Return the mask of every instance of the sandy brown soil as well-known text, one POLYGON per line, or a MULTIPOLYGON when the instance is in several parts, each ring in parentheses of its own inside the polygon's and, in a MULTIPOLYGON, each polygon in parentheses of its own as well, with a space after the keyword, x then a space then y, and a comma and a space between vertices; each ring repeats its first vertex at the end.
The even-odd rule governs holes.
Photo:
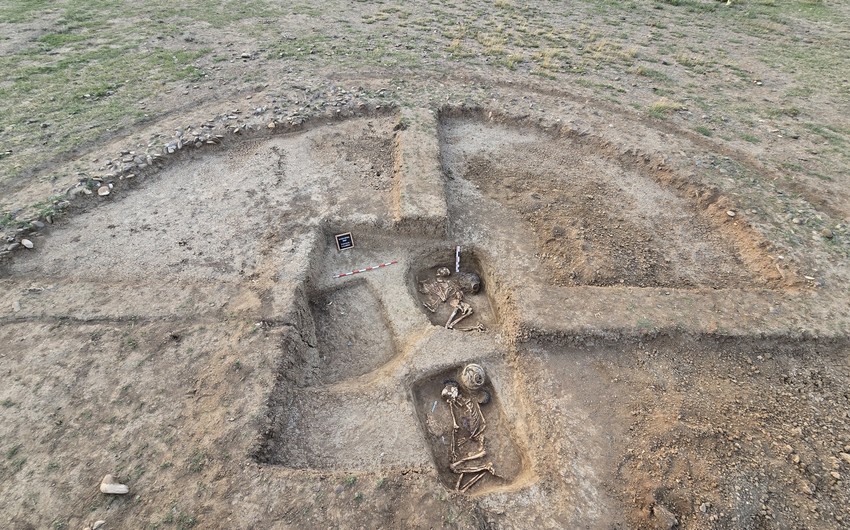
MULTIPOLYGON (((250 105, 273 110, 245 112, 245 93, 172 112, 130 135, 139 150, 129 153, 125 136, 102 148, 106 154, 98 178, 4 183, 8 203, 23 207, 34 197, 63 192, 33 224, 6 230, 14 247, 0 254, 0 523, 3 528, 110 528, 698 528, 846 528, 850 521, 850 370, 846 176, 816 187, 816 176, 789 180, 779 168, 777 151, 805 152, 785 136, 761 146, 697 134, 685 109, 675 122, 649 118, 614 101, 591 100, 557 82, 529 79, 527 72, 493 73, 480 65, 441 76, 412 70, 403 80, 379 72, 333 75, 318 93, 288 85, 252 88, 250 105), (466 493, 457 492, 450 462, 452 415, 440 392, 472 361, 486 368, 485 437, 481 443, 494 469, 466 493), (418 286, 442 265, 454 270, 455 246, 461 246, 461 270, 480 274, 483 290, 465 298, 475 312, 455 330, 446 329, 448 303, 429 311, 418 286), (130 494, 110 497, 97 489, 107 472, 129 486, 130 494), (339 252, 332 236, 352 231, 356 247, 339 252), (382 87, 417 94, 394 106, 382 87), (341 279, 334 275, 392 261, 392 265, 341 279)), ((817 167, 844 168, 839 159, 817 167)), ((474 420, 459 421, 467 436, 474 420)))

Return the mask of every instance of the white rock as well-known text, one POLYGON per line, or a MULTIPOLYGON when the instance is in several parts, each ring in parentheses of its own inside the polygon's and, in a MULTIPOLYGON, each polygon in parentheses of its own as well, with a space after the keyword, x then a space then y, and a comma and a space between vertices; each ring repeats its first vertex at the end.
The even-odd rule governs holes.
POLYGON ((107 186, 102 186, 98 188, 97 192, 99 196, 106 196, 110 194, 110 188, 107 186))
POLYGON ((22 239, 21 242, 22 245, 28 249, 32 249, 34 246, 33 242, 31 240, 27 239, 22 239))
POLYGON ((118 483, 111 474, 106 474, 103 479, 100 486, 100 490, 102 493, 120 495, 127 494, 130 488, 126 485, 118 483))
POLYGON ((99 520, 97 521, 91 525, 92 530, 97 530, 101 527, 106 524, 106 521, 102 520, 99 520))

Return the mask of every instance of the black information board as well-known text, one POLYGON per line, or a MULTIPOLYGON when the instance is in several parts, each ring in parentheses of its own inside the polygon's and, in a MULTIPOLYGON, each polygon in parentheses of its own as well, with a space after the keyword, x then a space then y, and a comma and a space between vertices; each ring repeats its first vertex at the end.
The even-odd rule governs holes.
POLYGON ((348 249, 353 248, 354 244, 353 239, 351 233, 336 234, 335 237, 336 243, 339 251, 348 249))

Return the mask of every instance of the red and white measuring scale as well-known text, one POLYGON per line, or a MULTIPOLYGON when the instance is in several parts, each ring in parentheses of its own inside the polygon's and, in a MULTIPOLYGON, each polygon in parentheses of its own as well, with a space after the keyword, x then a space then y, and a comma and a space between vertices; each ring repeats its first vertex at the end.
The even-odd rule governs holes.
POLYGON ((386 267, 390 265, 396 264, 399 262, 396 260, 392 260, 392 261, 368 267, 362 269, 358 269, 353 271, 339 274, 335 274, 333 277, 336 279, 370 271, 386 267))

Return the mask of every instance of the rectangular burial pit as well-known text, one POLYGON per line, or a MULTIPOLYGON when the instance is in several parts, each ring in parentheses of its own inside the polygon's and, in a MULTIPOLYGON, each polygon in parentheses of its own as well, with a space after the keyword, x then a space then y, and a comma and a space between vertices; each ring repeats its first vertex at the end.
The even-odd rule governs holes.
MULTIPOLYGON (((458 382, 464 366, 457 366, 420 380, 413 387, 414 401, 418 417, 441 481, 450 490, 457 491, 481 474, 481 478, 472 484, 464 493, 475 495, 505 489, 517 480, 528 465, 524 454, 514 440, 510 425, 507 421, 497 392, 489 378, 479 392, 471 392, 458 385, 460 407, 454 407, 454 421, 450 406, 442 394, 445 387, 458 382), (470 413, 462 404, 467 398, 482 402, 478 407, 484 419, 484 426, 479 437, 474 436, 475 431, 481 428, 475 412, 470 413), (473 458, 457 466, 456 470, 483 468, 492 463, 493 472, 479 471, 461 474, 452 470, 452 463, 481 453, 482 445, 486 454, 478 458, 473 458), (454 435, 456 452, 452 455, 454 422, 459 426, 454 435)), ((472 410, 476 409, 473 402, 472 410)))
MULTIPOLYGON (((473 251, 463 251, 461 259, 460 273, 456 272, 455 263, 455 248, 432 251, 417 259, 416 263, 421 267, 412 274, 413 284, 413 293, 418 305, 433 325, 445 327, 457 306, 453 301, 458 295, 458 291, 462 291, 462 302, 467 305, 473 312, 454 325, 454 329, 463 330, 472 330, 480 327, 484 330, 495 328, 498 322, 488 291, 488 286, 483 276, 480 261, 473 251)), ((455 312, 454 320, 462 315, 463 305, 455 312)))

